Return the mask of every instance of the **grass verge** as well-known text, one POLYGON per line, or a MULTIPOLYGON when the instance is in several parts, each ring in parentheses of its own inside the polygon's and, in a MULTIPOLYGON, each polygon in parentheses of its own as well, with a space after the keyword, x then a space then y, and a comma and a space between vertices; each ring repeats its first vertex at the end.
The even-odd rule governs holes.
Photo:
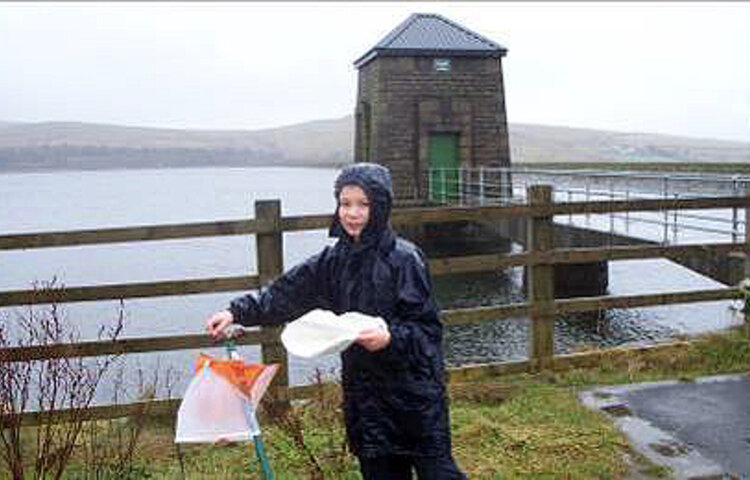
MULTIPOLYGON (((750 343, 744 331, 738 329, 701 338, 682 348, 665 352, 628 353, 604 358, 597 367, 498 377, 487 377, 470 384, 451 385, 451 405, 454 453, 461 468, 473 479, 624 479, 632 467, 632 459, 636 458, 648 478, 663 478, 668 475, 663 469, 643 464, 644 460, 631 451, 624 436, 616 430, 605 416, 588 410, 578 402, 578 393, 595 386, 672 379, 690 380, 701 376, 750 372, 750 343)), ((276 480, 309 479, 360 479, 356 461, 346 450, 337 386, 321 385, 313 400, 295 405, 291 417, 264 421, 264 439, 276 480)), ((173 442, 172 417, 148 421, 137 445, 130 471, 111 476, 91 476, 79 456, 64 478, 173 479, 189 478, 236 479, 261 479, 259 467, 251 445, 241 444, 212 445, 181 445, 179 454, 173 442)))

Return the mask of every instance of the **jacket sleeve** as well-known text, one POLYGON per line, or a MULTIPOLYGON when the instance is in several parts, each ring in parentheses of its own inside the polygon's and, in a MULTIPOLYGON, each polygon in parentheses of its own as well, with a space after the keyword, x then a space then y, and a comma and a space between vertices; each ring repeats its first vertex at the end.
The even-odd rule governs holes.
POLYGON ((250 292, 231 301, 229 309, 233 315, 235 322, 245 326, 266 325, 280 325, 293 320, 315 308, 329 308, 321 294, 319 286, 322 281, 323 270, 322 266, 326 251, 325 250, 286 272, 257 294, 250 292))
POLYGON ((405 362, 427 362, 439 353, 442 346, 442 325, 434 298, 428 269, 423 256, 419 250, 414 250, 405 255, 397 270, 396 283, 396 304, 394 317, 390 323, 391 343, 381 353, 389 361, 406 367, 405 362))

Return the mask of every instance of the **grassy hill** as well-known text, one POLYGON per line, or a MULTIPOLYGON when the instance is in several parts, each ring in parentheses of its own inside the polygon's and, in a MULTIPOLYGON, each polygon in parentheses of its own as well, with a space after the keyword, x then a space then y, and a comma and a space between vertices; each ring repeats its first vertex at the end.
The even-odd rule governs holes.
POLYGON ((720 163, 731 163, 750 162, 750 142, 740 142, 646 133, 630 133, 590 129, 524 124, 510 124, 510 134, 511 154, 514 161, 522 163, 552 163, 556 162, 573 163, 617 162, 635 163, 639 162, 720 163))
POLYGON ((66 169, 146 168, 151 167, 227 166, 288 165, 328 166, 346 163, 351 158, 353 131, 350 116, 341 119, 316 121, 279 128, 250 131, 231 130, 225 131, 151 128, 69 122, 51 122, 8 125, 0 128, 0 171, 66 169))
MULTIPOLYGON (((315 121, 264 130, 197 130, 152 128, 70 122, 19 123, 0 122, 0 171, 21 171, 59 169, 91 169, 205 166, 251 166, 268 165, 335 166, 350 162, 353 156, 354 121, 352 115, 341 118, 315 121)), ((514 164, 560 164, 705 163, 722 164, 750 163, 750 143, 639 133, 633 133, 529 124, 510 124, 511 159, 514 164)))

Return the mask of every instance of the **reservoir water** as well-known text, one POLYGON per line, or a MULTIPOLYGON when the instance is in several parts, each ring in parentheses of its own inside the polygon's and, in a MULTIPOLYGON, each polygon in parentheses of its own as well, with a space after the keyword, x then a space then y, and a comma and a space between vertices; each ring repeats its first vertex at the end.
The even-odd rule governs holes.
MULTIPOLYGON (((253 217, 254 200, 280 198, 283 215, 332 213, 335 205, 331 187, 337 172, 332 169, 285 168, 197 168, 100 171, 73 171, 0 175, 0 232, 7 234, 240 219, 253 217)), ((59 285, 72 286, 245 275, 255 272, 255 248, 252 236, 224 237, 0 252, 0 290, 31 289, 34 282, 56 280, 59 285)), ((730 302, 709 302, 698 304, 609 311, 595 324, 569 319, 556 323, 556 351, 567 352, 586 346, 609 346, 657 341, 675 336, 723 329, 737 322, 729 308, 730 302)), ((203 332, 205 317, 223 307, 238 293, 228 293, 125 300, 125 337, 176 335, 203 332)), ((446 328, 446 361, 451 365, 525 358, 529 326, 524 318, 488 324, 446 328)), ((610 262, 609 294, 619 295, 715 288, 720 284, 663 259, 610 262)), ((522 299, 520 269, 435 279, 438 298, 442 308, 506 303, 522 299)), ((170 370, 174 376, 173 393, 180 395, 193 367, 197 350, 128 355, 127 369, 170 370)), ((62 308, 67 320, 79 330, 83 339, 95 339, 100 326, 117 318, 118 301, 68 303, 62 308)), ((287 269, 331 242, 324 230, 284 234, 284 262, 287 269)), ((290 379, 293 384, 309 383, 314 370, 333 371, 339 363, 336 356, 310 361, 292 357, 290 379)), ((259 360, 259 347, 242 347, 241 353, 253 362, 259 360)), ((0 321, 11 321, 20 309, 0 309, 0 321)), ((222 355, 222 349, 209 349, 205 352, 222 355)))

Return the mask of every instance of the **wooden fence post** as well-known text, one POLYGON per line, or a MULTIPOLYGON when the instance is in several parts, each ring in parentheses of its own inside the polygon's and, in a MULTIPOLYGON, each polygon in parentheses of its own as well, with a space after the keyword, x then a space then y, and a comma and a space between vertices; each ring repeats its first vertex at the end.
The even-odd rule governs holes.
MULTIPOLYGON (((530 277, 527 282, 529 301, 531 305, 532 341, 531 364, 533 370, 540 370, 550 367, 553 359, 554 349, 554 265, 531 265, 528 270, 530 277)), ((554 229, 551 215, 535 216, 528 220, 527 236, 527 247, 530 253, 541 253, 554 248, 554 229)), ((552 204, 552 187, 548 185, 531 185, 527 191, 527 197, 531 206, 547 206, 552 204)))
MULTIPOLYGON (((261 286, 265 286, 283 273, 283 238, 281 228, 281 206, 279 200, 263 200, 255 202, 255 219, 272 227, 274 231, 256 234, 256 245, 257 269, 261 286)), ((261 343, 262 359, 264 364, 279 363, 280 367, 270 389, 271 396, 283 407, 288 406, 289 400, 288 388, 289 384, 288 358, 280 339, 280 334, 283 327, 262 327, 264 332, 268 332, 273 341, 261 343)))

